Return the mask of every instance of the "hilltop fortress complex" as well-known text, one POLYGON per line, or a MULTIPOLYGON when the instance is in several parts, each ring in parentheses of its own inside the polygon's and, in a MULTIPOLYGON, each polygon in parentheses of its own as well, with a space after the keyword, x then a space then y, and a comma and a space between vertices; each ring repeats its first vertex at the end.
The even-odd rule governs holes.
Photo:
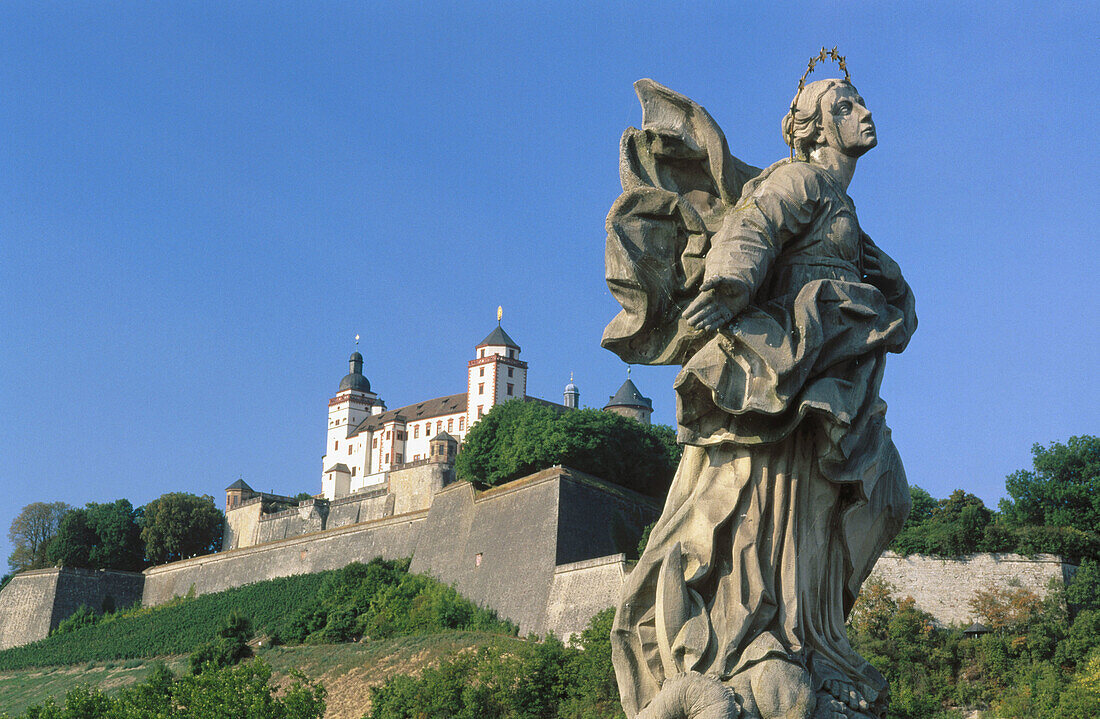
MULTIPOLYGON (((454 461, 469 430, 493 407, 511 399, 545 403, 569 412, 579 406, 579 390, 570 380, 559 403, 527 396, 527 363, 519 358, 520 346, 498 325, 476 348, 466 367, 467 391, 388 409, 362 372, 363 357, 356 351, 328 406, 325 452, 320 469, 320 491, 307 500, 254 491, 242 478, 226 488, 226 521, 222 552, 149 568, 141 573, 55 568, 21 572, 0 592, 0 650, 41 639, 83 604, 97 610, 139 602, 150 607, 189 593, 203 594, 288 575, 323 571, 374 558, 411 558, 411 571, 434 575, 474 601, 517 623, 522 634, 553 632, 563 638, 581 630, 595 613, 616 603, 642 530, 660 514, 660 502, 568 467, 553 467, 485 492, 455 479, 454 461)), ((956 561, 887 553, 879 561, 874 571, 888 580, 898 596, 912 596, 941 623, 974 621, 968 600, 976 589, 1010 583, 1044 592, 1052 577, 1064 581, 1074 568, 1054 556, 978 555, 956 561)), ((628 378, 603 408, 648 424, 653 406, 628 378)))

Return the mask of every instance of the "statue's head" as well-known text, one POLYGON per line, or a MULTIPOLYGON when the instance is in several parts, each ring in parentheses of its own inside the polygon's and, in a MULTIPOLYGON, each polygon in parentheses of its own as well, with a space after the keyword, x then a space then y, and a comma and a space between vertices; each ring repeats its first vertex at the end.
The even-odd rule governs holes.
POLYGON ((824 79, 810 83, 799 91, 782 123, 784 138, 793 151, 793 156, 807 160, 814 151, 823 146, 830 146, 849 156, 858 157, 877 145, 877 137, 874 124, 861 96, 847 79, 824 79))

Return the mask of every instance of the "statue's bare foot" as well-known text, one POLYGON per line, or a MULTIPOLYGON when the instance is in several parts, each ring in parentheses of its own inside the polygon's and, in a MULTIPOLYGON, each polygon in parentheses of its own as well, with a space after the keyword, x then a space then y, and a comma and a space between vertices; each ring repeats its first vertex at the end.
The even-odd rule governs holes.
POLYGON ((758 711, 762 719, 810 719, 813 715, 816 703, 815 694, 809 673, 800 665, 792 661, 772 656, 758 663, 749 670, 751 691, 758 711))
POLYGON ((688 672, 667 679, 656 696, 635 719, 740 719, 741 709, 734 692, 713 678, 694 672, 688 672))
POLYGON ((850 709, 858 715, 869 715, 870 705, 864 697, 853 684, 837 680, 826 680, 822 688, 830 695, 843 703, 850 709))

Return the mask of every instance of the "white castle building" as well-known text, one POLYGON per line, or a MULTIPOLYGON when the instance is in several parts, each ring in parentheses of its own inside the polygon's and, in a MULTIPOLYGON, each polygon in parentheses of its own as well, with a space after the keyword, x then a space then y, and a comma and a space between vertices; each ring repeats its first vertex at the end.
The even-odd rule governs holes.
MULTIPOLYGON (((336 395, 329 400, 328 421, 325 454, 322 459, 322 494, 328 501, 381 486, 387 481, 389 472, 416 463, 430 461, 433 455, 444 454, 453 457, 471 427, 494 406, 513 399, 536 401, 568 409, 579 407, 579 391, 571 379, 564 392, 564 403, 560 404, 528 396, 526 392, 528 364, 519 359, 520 346, 498 325, 475 349, 475 357, 467 362, 465 392, 426 400, 389 411, 362 372, 363 358, 356 350, 349 359, 349 372, 340 382, 336 395)), ((604 408, 648 423, 653 406, 628 379, 604 408)))

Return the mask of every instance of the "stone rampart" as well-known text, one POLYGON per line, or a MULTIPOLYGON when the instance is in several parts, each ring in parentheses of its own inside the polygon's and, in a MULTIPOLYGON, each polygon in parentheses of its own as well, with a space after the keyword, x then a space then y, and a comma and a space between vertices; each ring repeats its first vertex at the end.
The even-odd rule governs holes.
POLYGON ((386 517, 396 514, 405 514, 409 512, 394 512, 394 500, 387 487, 376 489, 366 490, 332 501, 330 505, 326 528, 332 529, 386 517))
POLYGON ((71 615, 81 606, 86 606, 98 612, 123 608, 141 600, 144 578, 140 573, 66 568, 51 568, 18 573, 0 593, 0 650, 45 638, 64 619, 71 615))
POLYGON ((50 630, 57 579, 60 570, 53 569, 20 572, 15 575, 0 593, 0 650, 46 638, 50 630))
POLYGON ((876 564, 872 575, 881 577, 892 586, 892 595, 899 599, 912 596, 919 608, 929 613, 941 624, 968 625, 978 620, 970 606, 977 590, 988 590, 994 587, 1022 586, 1044 597, 1051 580, 1067 582, 1077 568, 1050 554, 1031 557, 1015 554, 979 554, 957 559, 943 559, 920 555, 901 556, 893 552, 885 552, 876 564))
POLYGON ((617 605, 621 587, 630 568, 624 553, 557 566, 554 571, 546 613, 546 629, 567 642, 575 635, 583 631, 592 617, 602 610, 617 605))
POLYGON ((142 599, 144 606, 152 606, 193 591, 196 595, 219 591, 260 581, 297 574, 312 573, 342 567, 352 562, 366 562, 376 557, 395 559, 411 556, 427 513, 418 513, 394 517, 269 543, 195 558, 151 568, 145 571, 145 587, 142 599))
MULTIPOLYGON (((550 625, 547 614, 555 572, 563 557, 572 562, 634 550, 645 526, 656 519, 660 508, 656 501, 569 468, 555 467, 480 494, 463 482, 437 493, 411 564, 411 571, 430 574, 455 587, 464 596, 519 624, 521 634, 559 631, 550 625)), ((617 596, 617 585, 611 592, 617 596)))

